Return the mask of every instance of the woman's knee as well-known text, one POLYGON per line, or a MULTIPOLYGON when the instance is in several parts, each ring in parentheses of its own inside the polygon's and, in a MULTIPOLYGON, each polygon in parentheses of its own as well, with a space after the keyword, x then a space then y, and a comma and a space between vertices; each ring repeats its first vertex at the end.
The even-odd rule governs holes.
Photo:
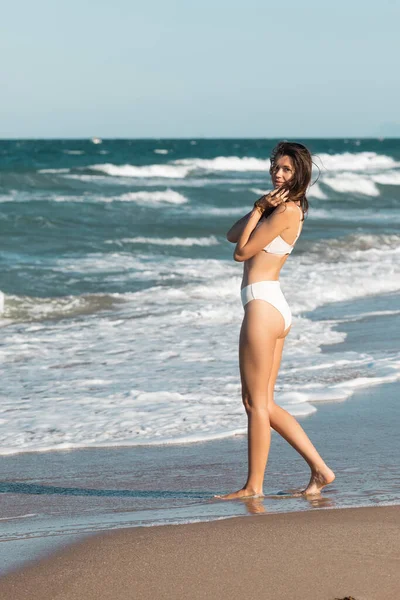
POLYGON ((269 414, 268 398, 266 393, 255 394, 251 395, 248 391, 242 391, 242 401, 247 414, 251 413, 255 411, 267 411, 269 414))
POLYGON ((242 391, 242 402, 245 409, 247 413, 249 413, 250 407, 250 397, 248 393, 242 391))

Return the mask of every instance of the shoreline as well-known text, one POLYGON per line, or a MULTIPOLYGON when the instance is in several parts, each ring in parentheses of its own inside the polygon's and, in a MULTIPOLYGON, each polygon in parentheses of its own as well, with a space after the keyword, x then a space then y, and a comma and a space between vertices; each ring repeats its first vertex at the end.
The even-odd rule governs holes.
POLYGON ((0 593, 9 600, 48 600, 58 598, 65 600, 124 599, 136 595, 144 600, 161 597, 168 599, 200 598, 239 599, 245 594, 284 600, 292 598, 329 600, 351 596, 358 600, 397 599, 400 592, 400 582, 397 569, 400 552, 398 529, 400 522, 400 506, 378 506, 260 515, 256 518, 238 517, 208 522, 186 524, 181 526, 137 527, 98 534, 57 551, 48 557, 0 577, 0 593))
MULTIPOLYGON (((19 568, 31 560, 57 550, 67 540, 72 542, 103 531, 134 527, 158 528, 169 523, 207 522, 246 515, 249 506, 242 502, 210 501, 213 495, 238 489, 246 473, 246 435, 233 438, 180 446, 151 447, 96 449, 88 448, 66 452, 28 453, 3 457, 2 508, 0 558, 3 573, 19 568)), ((395 492, 394 478, 398 472, 395 449, 398 445, 397 424, 399 412, 398 400, 399 382, 357 391, 351 400, 341 403, 321 403, 318 412, 300 421, 317 448, 323 448, 324 458, 337 474, 336 480, 324 489, 321 497, 310 500, 290 496, 291 491, 303 488, 309 477, 308 467, 289 444, 277 435, 273 436, 264 487, 263 508, 270 513, 294 514, 331 508, 337 509, 392 505, 400 500, 395 492), (333 435, 326 436, 327 429, 333 431, 333 435), (382 401, 386 408, 382 414, 382 401)))

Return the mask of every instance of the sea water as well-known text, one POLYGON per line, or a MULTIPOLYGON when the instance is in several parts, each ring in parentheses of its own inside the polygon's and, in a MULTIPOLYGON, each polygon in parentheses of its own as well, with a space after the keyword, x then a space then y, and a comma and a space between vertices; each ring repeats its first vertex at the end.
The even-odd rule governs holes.
MULTIPOLYGON (((246 432, 246 421, 240 398, 237 345, 242 313, 239 290, 242 266, 232 260, 233 247, 224 236, 233 223, 250 210, 254 201, 272 187, 268 172, 273 140, 107 140, 95 144, 90 140, 0 141, 1 163, 0 196, 1 259, 0 288, 3 294, 1 357, 2 379, 0 418, 0 450, 2 454, 84 447, 184 443, 221 438, 246 432)), ((309 190, 310 210, 300 239, 281 273, 281 284, 293 313, 293 328, 287 339, 275 400, 297 417, 314 413, 320 400, 342 401, 351 396, 355 388, 367 379, 370 384, 393 381, 399 376, 398 355, 375 357, 364 344, 328 361, 320 346, 339 343, 347 337, 336 329, 338 318, 310 319, 310 312, 345 300, 356 305, 360 298, 397 292, 400 287, 400 150, 397 140, 306 140, 315 160, 313 179, 320 178, 309 190)))

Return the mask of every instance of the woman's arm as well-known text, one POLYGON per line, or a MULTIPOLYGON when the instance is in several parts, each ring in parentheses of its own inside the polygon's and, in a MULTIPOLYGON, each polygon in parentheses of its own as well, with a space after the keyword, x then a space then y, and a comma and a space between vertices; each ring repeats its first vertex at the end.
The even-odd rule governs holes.
MULTIPOLYGON (((268 216, 269 214, 274 208, 287 199, 287 194, 281 192, 278 188, 261 197, 254 203, 254 208, 258 208, 259 212, 259 219, 263 216, 268 216)), ((253 211, 251 211, 235 223, 227 233, 226 237, 229 242, 237 243, 240 235, 241 235, 253 211)))
POLYGON ((245 259, 238 258, 240 250, 245 247, 248 242, 251 235, 256 228, 259 221, 262 215, 259 209, 254 208, 249 215, 247 221, 243 227, 241 232, 238 238, 236 246, 234 253, 234 260, 240 262, 245 259))
MULTIPOLYGON (((249 218, 252 213, 250 212, 236 222, 230 229, 227 233, 226 236, 228 241, 232 243, 236 243, 238 241, 239 237, 243 231, 244 228, 249 219, 249 218)), ((261 214, 260 217, 261 219, 261 214)))
POLYGON ((281 205, 273 212, 271 216, 262 223, 252 235, 259 219, 259 210, 255 208, 252 212, 248 222, 238 240, 234 253, 234 260, 238 262, 242 262, 251 258, 259 252, 274 239, 290 226, 290 222, 294 215, 298 216, 298 211, 295 211, 293 206, 288 205, 284 206, 281 205))

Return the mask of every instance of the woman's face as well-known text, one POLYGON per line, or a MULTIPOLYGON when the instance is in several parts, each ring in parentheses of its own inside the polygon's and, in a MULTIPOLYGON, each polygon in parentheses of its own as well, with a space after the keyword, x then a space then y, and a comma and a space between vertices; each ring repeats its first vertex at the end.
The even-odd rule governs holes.
POLYGON ((274 188, 278 188, 293 177, 294 173, 294 168, 292 160, 290 157, 285 155, 277 159, 272 171, 271 175, 274 188))

